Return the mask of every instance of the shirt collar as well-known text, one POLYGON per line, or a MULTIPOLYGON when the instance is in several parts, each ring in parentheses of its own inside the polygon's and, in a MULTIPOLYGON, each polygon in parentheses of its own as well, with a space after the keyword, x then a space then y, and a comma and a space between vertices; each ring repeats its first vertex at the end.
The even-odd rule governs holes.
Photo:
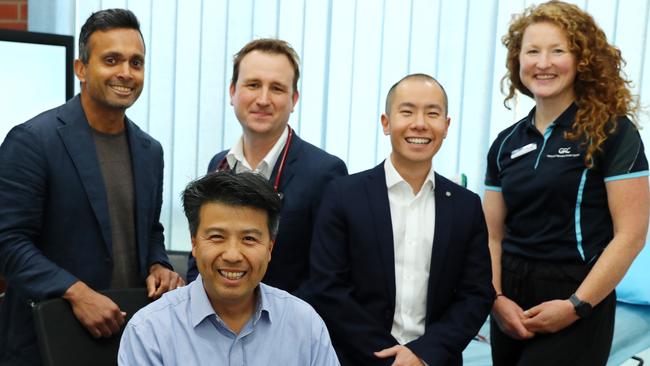
POLYGON ((256 168, 251 167, 244 155, 243 144, 243 136, 240 137, 237 142, 229 151, 226 156, 228 164, 231 168, 237 166, 237 173, 244 171, 254 171, 256 170, 263 175, 266 179, 270 179, 272 172, 279 157, 288 139, 288 124, 282 133, 280 137, 259 164, 256 168))
MULTIPOLYGON (((190 320, 193 327, 197 326, 207 318, 213 315, 217 316, 211 304, 204 287, 200 273, 195 280, 190 285, 190 297, 191 301, 190 305, 191 313, 191 318, 190 320)), ((271 322, 271 311, 266 293, 263 289, 264 285, 261 283, 255 290, 258 295, 258 299, 253 317, 253 326, 257 323, 264 313, 269 322, 271 322)))
POLYGON ((204 287, 201 275, 199 274, 195 280, 190 285, 190 304, 191 318, 190 320, 193 327, 198 326, 205 319, 210 316, 215 314, 204 287))
POLYGON ((266 285, 261 282, 256 290, 258 294, 258 301, 256 307, 256 311, 254 316, 253 325, 255 325, 264 314, 268 321, 272 323, 272 319, 271 315, 272 313, 272 308, 271 303, 269 300, 267 292, 266 285))
MULTIPOLYGON (((571 127, 575 120, 575 116, 578 108, 577 104, 574 102, 566 108, 552 123, 552 124, 556 126, 571 127)), ((527 117, 527 124, 529 128, 536 129, 534 123, 534 119, 536 108, 534 106, 527 117)))
MULTIPOLYGON (((402 177, 398 172, 391 161, 390 155, 384 162, 384 167, 386 178, 386 183, 389 190, 402 182, 407 185, 408 184, 402 177)), ((424 182, 423 189, 427 184, 427 182, 431 182, 431 188, 434 189, 435 187, 435 173, 432 165, 424 182)))

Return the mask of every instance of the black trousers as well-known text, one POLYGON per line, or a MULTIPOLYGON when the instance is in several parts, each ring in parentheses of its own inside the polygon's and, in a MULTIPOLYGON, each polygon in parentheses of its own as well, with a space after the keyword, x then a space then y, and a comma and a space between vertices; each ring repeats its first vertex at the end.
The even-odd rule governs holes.
MULTIPOLYGON (((490 331, 493 366, 534 366, 538 365, 569 366, 591 366, 606 365, 609 355, 613 336, 616 300, 615 292, 613 292, 595 307, 588 318, 578 320, 568 327, 556 333, 550 334, 537 334, 530 340, 515 340, 501 331, 495 321, 491 320, 490 331)), ((579 286, 590 270, 590 266, 584 264, 543 262, 510 255, 504 253, 502 260, 502 290, 504 295, 516 302, 525 310, 546 301, 557 299, 568 299, 579 286)))

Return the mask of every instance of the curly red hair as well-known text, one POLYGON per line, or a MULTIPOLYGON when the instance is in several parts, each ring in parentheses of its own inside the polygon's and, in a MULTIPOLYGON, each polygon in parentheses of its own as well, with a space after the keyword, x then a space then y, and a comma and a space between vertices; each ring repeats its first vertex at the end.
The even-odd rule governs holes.
POLYGON ((630 81, 626 79, 622 69, 625 63, 618 48, 608 43, 605 33, 596 23, 593 17, 575 5, 559 1, 550 1, 543 4, 527 8, 523 13, 514 16, 507 33, 501 40, 507 51, 506 65, 507 72, 501 81, 503 86, 508 83, 508 92, 503 104, 508 108, 508 102, 515 97, 516 90, 532 98, 532 93, 523 84, 519 76, 520 64, 519 58, 524 32, 529 25, 542 22, 548 22, 557 26, 565 32, 571 52, 575 55, 577 63, 574 87, 578 109, 571 131, 565 134, 565 138, 573 141, 582 140, 587 147, 585 163, 588 167, 593 166, 593 157, 616 126, 617 117, 630 116, 634 121, 639 105, 629 89, 630 81))

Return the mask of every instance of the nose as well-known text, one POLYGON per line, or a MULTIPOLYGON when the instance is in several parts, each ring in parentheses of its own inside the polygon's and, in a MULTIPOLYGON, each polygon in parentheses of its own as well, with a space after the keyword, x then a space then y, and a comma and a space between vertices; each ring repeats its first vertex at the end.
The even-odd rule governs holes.
POLYGON ((129 79, 133 77, 132 73, 131 66, 129 62, 122 62, 118 71, 118 77, 124 79, 129 79))
POLYGON ((242 256, 237 242, 234 240, 230 240, 229 242, 224 244, 225 246, 224 251, 221 256, 224 261, 230 263, 236 263, 242 260, 242 256))
POLYGON ((537 68, 542 69, 548 68, 551 64, 549 53, 545 52, 541 52, 537 60, 537 68))
POLYGON ((425 121, 425 117, 424 113, 416 113, 412 125, 411 123, 411 128, 416 130, 420 130, 425 129, 426 125, 425 121))
POLYGON ((269 96, 269 89, 265 87, 261 88, 260 87, 259 93, 255 102, 259 105, 265 106, 269 104, 270 103, 269 96))

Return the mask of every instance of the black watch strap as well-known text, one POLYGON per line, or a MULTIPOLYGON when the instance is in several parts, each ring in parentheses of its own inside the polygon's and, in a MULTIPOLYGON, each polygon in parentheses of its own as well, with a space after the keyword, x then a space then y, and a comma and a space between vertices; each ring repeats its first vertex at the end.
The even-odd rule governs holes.
POLYGON ((592 310, 592 305, 589 303, 581 300, 577 297, 575 293, 570 296, 569 300, 574 307, 574 309, 579 318, 586 318, 591 314, 592 310))

